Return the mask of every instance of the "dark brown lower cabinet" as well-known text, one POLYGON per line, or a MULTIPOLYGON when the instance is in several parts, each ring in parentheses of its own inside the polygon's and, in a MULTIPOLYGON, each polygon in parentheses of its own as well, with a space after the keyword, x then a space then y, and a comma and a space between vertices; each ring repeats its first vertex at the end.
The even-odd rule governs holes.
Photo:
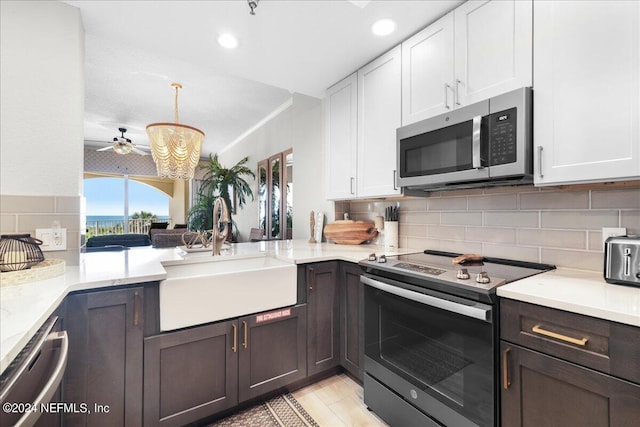
POLYGON ((307 302, 308 308, 308 340, 307 344, 308 358, 307 366, 309 376, 339 366, 340 362, 339 341, 339 299, 338 282, 339 264, 336 260, 326 262, 314 263, 305 265, 306 273, 307 302))
POLYGON ((144 426, 181 426, 230 408, 240 403, 304 378, 306 374, 306 305, 298 305, 218 323, 163 334, 145 339, 144 400, 145 405, 144 426))
POLYGON ((237 321, 233 320, 145 338, 144 343, 145 355, 144 378, 144 426, 180 426, 234 406, 238 404, 238 359, 237 354, 238 348, 237 321))
POLYGON ((640 421, 640 386, 560 359, 503 341, 501 344, 502 358, 501 398, 502 426, 544 427, 610 427, 637 426, 640 421))
POLYGON ((298 306, 281 309, 255 315, 243 317, 238 320, 238 330, 240 342, 239 352, 238 379, 239 386, 238 393, 240 403, 304 378, 307 374, 306 364, 307 354, 306 349, 307 329, 307 305, 299 305, 298 306))
POLYGON ((66 314, 64 318, 64 326, 69 338, 69 354, 62 389, 62 401, 76 406, 63 412, 63 426, 140 426, 142 422, 143 346, 143 287, 129 288, 85 293, 71 294, 66 299, 66 314), (82 408, 82 403, 88 405, 85 412, 82 408))
POLYGON ((362 269, 356 264, 346 262, 342 262, 340 266, 340 358, 341 364, 349 373, 363 382, 363 354, 364 326, 363 324, 364 286, 360 281, 360 276, 362 269))

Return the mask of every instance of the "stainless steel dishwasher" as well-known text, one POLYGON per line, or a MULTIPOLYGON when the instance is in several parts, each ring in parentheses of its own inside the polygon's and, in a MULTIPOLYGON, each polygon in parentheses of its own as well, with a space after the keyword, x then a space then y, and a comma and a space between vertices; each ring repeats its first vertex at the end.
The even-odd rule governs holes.
POLYGON ((68 339, 66 331, 58 331, 52 332, 57 322, 57 316, 52 316, 38 331, 2 374, 0 378, 0 425, 25 427, 35 425, 41 415, 49 413, 51 409, 48 405, 56 391, 63 377, 66 366, 68 354, 68 339))

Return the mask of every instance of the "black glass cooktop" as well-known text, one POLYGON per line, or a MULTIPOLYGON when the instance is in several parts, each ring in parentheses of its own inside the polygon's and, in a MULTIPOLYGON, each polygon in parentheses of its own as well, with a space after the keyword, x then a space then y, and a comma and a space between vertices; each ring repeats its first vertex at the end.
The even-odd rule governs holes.
MULTIPOLYGON (((387 258, 399 261, 399 264, 414 264, 425 270, 430 269, 450 271, 462 268, 466 268, 470 274, 474 275, 481 272, 486 272, 489 276, 502 278, 507 283, 537 274, 544 271, 555 269, 553 265, 506 259, 489 257, 485 257, 482 262, 470 262, 462 264, 453 264, 452 259, 460 255, 459 253, 455 253, 431 250, 426 250, 421 253, 396 256, 387 258)), ((418 268, 412 271, 419 271, 418 268)))

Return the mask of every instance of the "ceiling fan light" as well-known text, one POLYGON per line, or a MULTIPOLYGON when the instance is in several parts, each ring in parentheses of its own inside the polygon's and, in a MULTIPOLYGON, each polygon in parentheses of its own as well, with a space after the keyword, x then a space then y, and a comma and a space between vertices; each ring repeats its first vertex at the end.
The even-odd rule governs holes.
POLYGON ((113 145, 113 149, 116 153, 121 154, 127 154, 131 152, 133 147, 132 145, 128 144, 117 143, 113 145))
POLYGON ((176 89, 174 110, 175 118, 175 123, 154 123, 147 126, 146 131, 150 141, 150 150, 157 169, 158 176, 174 179, 183 179, 187 180, 193 178, 195 169, 200 159, 201 146, 205 136, 204 132, 194 127, 178 123, 178 89, 182 87, 178 82, 171 85, 176 89))

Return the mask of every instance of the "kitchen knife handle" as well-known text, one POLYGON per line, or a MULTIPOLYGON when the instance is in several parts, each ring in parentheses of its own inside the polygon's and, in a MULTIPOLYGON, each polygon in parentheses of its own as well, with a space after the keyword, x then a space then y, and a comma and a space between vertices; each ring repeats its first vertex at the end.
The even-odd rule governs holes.
POLYGON ((237 352, 237 325, 234 323, 232 323, 233 339, 232 351, 235 353, 237 352))
POLYGON ((503 352, 503 359, 502 363, 503 367, 503 387, 506 391, 512 383, 509 379, 509 371, 508 362, 509 358, 508 357, 511 350, 510 348, 506 348, 503 352))
POLYGON ((244 349, 248 348, 248 326, 246 321, 242 321, 243 329, 243 341, 242 345, 244 349))
POLYGON ((540 327, 542 325, 536 325, 532 327, 532 332, 549 337, 573 344, 581 346, 585 346, 588 341, 588 338, 583 338, 579 339, 571 337, 561 334, 546 330, 540 327))

